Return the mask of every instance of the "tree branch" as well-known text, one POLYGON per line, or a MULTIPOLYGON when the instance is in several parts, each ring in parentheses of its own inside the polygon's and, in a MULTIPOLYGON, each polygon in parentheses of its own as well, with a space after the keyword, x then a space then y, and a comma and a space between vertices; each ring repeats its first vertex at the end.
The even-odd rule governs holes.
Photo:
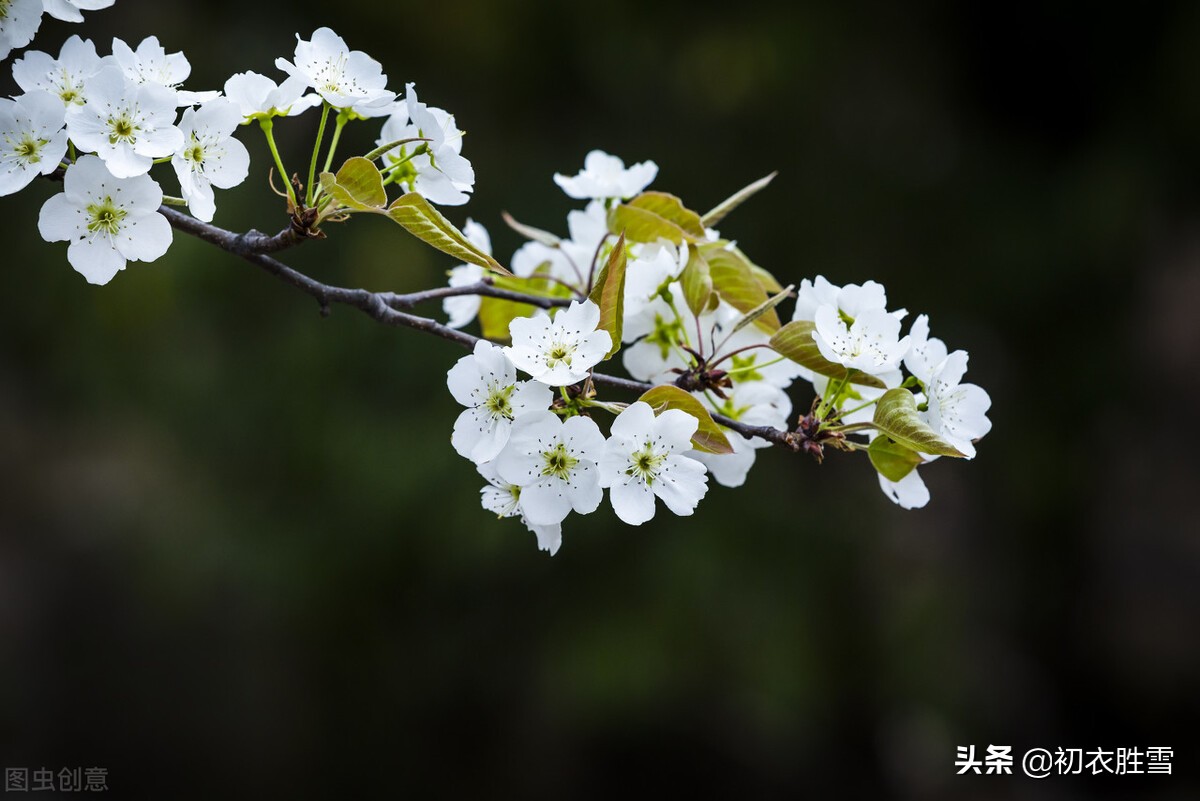
MULTIPOLYGON (((240 235, 199 220, 170 207, 163 206, 158 210, 175 229, 196 237, 240 257, 311 296, 319 303, 322 315, 327 315, 333 303, 350 306, 387 325, 412 328, 441 337, 471 349, 479 338, 424 317, 397 310, 431 300, 466 295, 479 295, 517 301, 545 308, 570 305, 569 299, 539 297, 494 287, 488 279, 464 287, 445 287, 405 294, 338 287, 322 283, 268 255, 304 241, 305 235, 290 228, 271 236, 252 230, 240 235)), ((793 450, 799 449, 791 433, 765 426, 750 426, 714 413, 713 419, 719 424, 747 437, 758 437, 793 450)), ((593 372, 592 383, 641 395, 652 388, 652 384, 593 372)))

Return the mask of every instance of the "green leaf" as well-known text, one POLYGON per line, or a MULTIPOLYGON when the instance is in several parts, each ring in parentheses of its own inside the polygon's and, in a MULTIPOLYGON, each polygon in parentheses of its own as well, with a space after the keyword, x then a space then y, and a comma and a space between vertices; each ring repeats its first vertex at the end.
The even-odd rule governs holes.
POLYGON ((963 454, 935 433, 932 428, 921 419, 918 413, 915 397, 908 389, 896 388, 888 391, 878 400, 873 419, 875 426, 898 444, 920 453, 963 458, 963 454))
POLYGON ((386 214, 410 233, 435 248, 466 262, 478 265, 499 274, 512 277, 511 273, 490 256, 471 243, 463 233, 452 224, 423 197, 416 192, 409 192, 398 199, 388 208, 386 214))
POLYGON ((686 234, 702 241, 706 235, 700 216, 695 212, 685 207, 679 197, 664 192, 646 191, 628 201, 626 205, 647 211, 673 224, 686 234))
POLYGON ((513 218, 508 212, 502 210, 501 215, 505 223, 512 229, 529 240, 536 241, 548 247, 558 248, 561 242, 560 238, 553 234, 538 228, 521 223, 513 218))
POLYGON ((709 264, 697 248, 689 248, 689 260, 680 276, 680 280, 686 304, 693 314, 698 317, 707 309, 710 299, 713 294, 713 283, 709 264))
POLYGON ((836 379, 849 379, 851 383, 882 389, 886 388, 885 384, 877 378, 857 370, 848 370, 843 366, 829 361, 824 358, 812 336, 815 325, 812 321, 794 321, 785 325, 773 334, 769 343, 772 348, 782 355, 818 374, 836 379))
POLYGON ((656 415, 668 409, 679 409, 697 418, 699 422, 698 429, 692 437, 693 447, 707 453, 728 454, 733 452, 731 444, 708 410, 692 395, 680 388, 672 385, 660 385, 649 390, 639 398, 653 408, 656 415))
POLYGON ((907 447, 896 442, 888 436, 880 434, 872 440, 868 449, 868 455, 873 465, 879 473, 891 482, 898 482, 924 461, 919 454, 907 447))
MULTIPOLYGON (((762 286, 751 271, 749 263, 739 254, 719 246, 706 249, 705 257, 710 266, 713 288, 722 299, 744 313, 748 313, 754 310, 767 299, 762 286)), ((755 319, 754 324, 768 334, 772 334, 780 328, 780 321, 773 308, 769 308, 755 319)))
POLYGON ((764 302, 747 313, 740 318, 731 331, 731 335, 739 331, 756 320, 767 312, 772 310, 785 299, 789 297, 794 289, 794 285, 790 285, 784 288, 764 302))
POLYGON ((716 225, 730 212, 771 183, 778 173, 773 171, 772 173, 748 185, 725 200, 702 217, 702 224, 706 227, 712 227, 716 225))
POLYGON ((673 223, 647 210, 623 204, 619 204, 609 214, 609 230, 613 233, 624 233, 629 241, 643 243, 655 242, 660 238, 666 239, 677 245, 689 239, 683 230, 673 223))
POLYGON ((338 171, 336 175, 327 172, 320 174, 320 182, 323 191, 334 199, 340 206, 360 211, 372 211, 381 209, 388 203, 381 173, 372 162, 362 157, 354 157, 347 160, 338 171))
POLYGON ((604 359, 611 358, 619 349, 621 344, 624 307, 624 295, 627 258, 624 235, 618 237, 606 263, 601 270, 589 298, 600 307, 600 319, 598 328, 605 330, 610 334, 612 345, 604 359))

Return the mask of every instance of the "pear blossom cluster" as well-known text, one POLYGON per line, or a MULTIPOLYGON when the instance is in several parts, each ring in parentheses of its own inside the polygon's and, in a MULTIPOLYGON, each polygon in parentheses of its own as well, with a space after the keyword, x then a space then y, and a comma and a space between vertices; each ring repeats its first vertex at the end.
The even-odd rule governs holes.
MULTIPOLYGON (((183 52, 170 52, 152 35, 134 46, 114 38, 110 54, 100 55, 94 42, 72 35, 56 55, 32 49, 13 61, 12 75, 23 94, 0 100, 0 196, 19 192, 40 176, 62 177, 64 191, 46 202, 39 217, 39 231, 47 241, 67 241, 67 262, 91 284, 106 284, 131 261, 154 261, 166 252, 172 241, 171 227, 150 218, 162 204, 185 207, 198 221, 211 222, 216 214, 216 192, 243 184, 250 172, 249 150, 235 135, 241 127, 256 121, 263 129, 295 211, 322 203, 315 177, 310 177, 303 201, 296 197, 292 179, 285 172, 272 133, 275 118, 295 117, 314 107, 338 115, 329 158, 345 123, 385 116, 384 136, 408 141, 396 150, 379 155, 390 163, 391 181, 408 190, 424 190, 432 203, 463 204, 475 181, 470 163, 461 155, 462 133, 454 125, 454 116, 420 102, 411 82, 403 99, 387 89, 381 63, 350 47, 329 28, 320 28, 308 39, 297 38, 293 59, 278 58, 275 65, 286 75, 279 81, 252 71, 235 73, 221 89, 194 91, 183 88, 192 68, 183 52), (167 195, 152 169, 170 163, 179 195, 167 195)), ((40 1, 0 0, 0 58, 31 41, 43 9, 40 1)), ((45 0, 45 11, 61 19, 81 20, 80 11, 108 7, 113 0, 45 0)))
MULTIPOLYGON (((450 392, 466 408, 456 421, 452 441, 457 452, 475 463, 487 483, 482 491, 483 507, 502 517, 519 517, 546 551, 558 551, 566 517, 596 511, 606 488, 616 517, 633 526, 653 519, 658 503, 674 514, 691 515, 707 491, 709 477, 724 488, 743 486, 760 450, 772 442, 736 429, 831 425, 828 443, 835 448, 867 450, 874 438, 888 435, 872 424, 876 403, 889 390, 911 391, 918 424, 965 459, 975 457, 975 442, 990 430, 988 393, 964 381, 968 355, 929 335, 929 316, 919 315, 905 331, 906 309, 890 310, 885 288, 875 281, 837 286, 821 275, 782 291, 793 303, 790 321, 798 324, 812 358, 796 360, 775 344, 770 329, 753 324, 757 316, 719 291, 695 310, 684 287, 695 264, 732 261, 769 278, 716 230, 704 225, 693 237, 624 242, 626 262, 622 294, 620 362, 631 378, 649 385, 687 388, 704 412, 584 400, 582 412, 570 402, 614 345, 591 299, 555 310, 531 309, 513 316, 506 329, 489 334, 512 343, 502 348, 484 339, 448 373, 450 392), (718 452, 696 446, 694 439, 704 413, 718 421, 730 447, 718 452), (816 395, 806 416, 796 418, 789 391, 801 381, 816 395), (605 436, 595 421, 614 413, 605 436)), ((529 239, 512 255, 510 266, 521 284, 550 295, 583 298, 619 242, 615 207, 645 192, 658 170, 652 161, 630 165, 602 151, 591 151, 578 175, 555 174, 554 183, 586 206, 568 212, 565 237, 514 224, 529 239)), ((930 496, 915 466, 903 475, 876 473, 884 496, 907 510, 926 505, 930 496)), ((488 336, 487 304, 503 303, 476 296, 452 296, 442 301, 449 325, 461 329, 477 317, 488 336)), ((450 287, 471 285, 485 277, 482 267, 463 264, 450 271, 450 287)), ((472 220, 465 229, 471 240, 491 254, 488 232, 472 220)), ((929 463, 939 455, 912 451, 913 463, 929 463)), ((771 288, 766 280, 760 290, 766 301, 771 288)))
MULTIPOLYGON (((22 191, 40 176, 62 182, 40 209, 38 231, 47 242, 67 242, 67 262, 91 284, 106 284, 131 261, 155 262, 168 251, 179 216, 163 206, 186 208, 199 226, 216 218, 218 190, 233 189, 251 176, 250 156, 238 132, 257 124, 273 159, 257 173, 286 203, 290 231, 324 237, 324 227, 364 214, 385 216, 428 244, 465 262, 449 270, 448 289, 439 291, 447 324, 422 319, 420 327, 463 342, 462 328, 478 325, 481 337, 447 372, 448 392, 461 407, 450 433, 450 447, 474 465, 482 480, 481 506, 498 517, 517 519, 551 555, 561 548, 564 521, 609 506, 620 521, 637 527, 663 513, 692 516, 713 483, 732 489, 745 484, 761 450, 776 443, 822 460, 828 451, 865 452, 886 498, 907 510, 925 506, 931 497, 919 471, 940 457, 971 459, 990 428, 988 392, 965 379, 969 355, 932 336, 929 317, 890 307, 885 287, 874 281, 838 285, 820 275, 786 287, 715 228, 771 180, 756 181, 702 216, 669 193, 651 188, 659 168, 652 160, 629 164, 601 150, 590 151, 577 174, 555 173, 552 181, 580 207, 567 212, 564 236, 504 218, 527 241, 513 252, 507 269, 496 260, 489 230, 468 217, 461 231, 430 204, 452 208, 469 202, 476 179, 455 114, 421 100, 412 82, 395 92, 381 63, 324 27, 297 39, 291 57, 275 58, 276 78, 248 70, 232 74, 219 89, 184 89, 192 65, 151 35, 134 46, 115 38, 107 55, 89 40, 73 35, 53 54, 29 49, 13 60, 12 75, 22 94, 0 99, 0 196, 22 191), (316 135, 306 174, 288 170, 273 134, 276 123, 304 116, 316 135), (334 163, 344 126, 364 121, 376 126, 375 149, 334 163), (600 397, 614 387, 641 394, 634 400, 600 397), (616 364, 631 378, 612 376, 616 364)), ((30 44, 44 14, 74 22, 114 0, 0 0, 0 59, 30 44)))

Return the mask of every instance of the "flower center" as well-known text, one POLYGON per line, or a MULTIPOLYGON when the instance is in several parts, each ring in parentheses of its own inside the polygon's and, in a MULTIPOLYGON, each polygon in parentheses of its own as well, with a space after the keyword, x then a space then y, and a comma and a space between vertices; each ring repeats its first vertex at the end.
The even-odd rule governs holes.
POLYGON ((31 136, 27 135, 14 149, 14 153, 19 160, 32 164, 40 162, 40 151, 46 140, 35 140, 31 136))
POLYGON ((569 367, 571 363, 571 358, 576 349, 574 345, 563 343, 554 343, 549 349, 546 356, 546 363, 548 367, 552 368, 561 363, 565 364, 569 367))
POLYGON ((87 226, 88 231, 94 233, 105 233, 113 236, 119 232, 121 223, 127 213, 124 209, 118 208, 113 203, 111 197, 106 197, 102 203, 89 205, 86 209, 89 219, 87 226))
POLYGON ((642 448, 630 455, 630 465, 625 471, 626 475, 639 479, 649 486, 653 484, 668 456, 668 452, 657 453, 653 450, 652 443, 647 441, 642 448))
POLYGON ((514 415, 511 400, 511 396, 515 389, 515 385, 510 385, 504 388, 494 388, 483 405, 490 412, 492 416, 498 418, 513 419, 514 415))
POLYGON ((130 144, 136 143, 136 136, 137 128, 126 112, 119 116, 111 117, 108 121, 110 131, 109 142, 114 145, 123 142, 130 144))
POLYGON ((648 343, 658 345, 662 360, 666 361, 670 355, 671 350, 681 338, 682 326, 678 320, 665 321, 661 315, 656 314, 655 321, 655 330, 644 339, 648 343))
POLYGON ((204 149, 198 142, 185 152, 185 158, 197 164, 198 165, 203 163, 204 159, 204 149))
POLYGON ((559 442, 550 450, 543 452, 544 465, 540 475, 554 477, 564 480, 568 480, 572 469, 578 464, 579 460, 570 454, 563 443, 559 442))

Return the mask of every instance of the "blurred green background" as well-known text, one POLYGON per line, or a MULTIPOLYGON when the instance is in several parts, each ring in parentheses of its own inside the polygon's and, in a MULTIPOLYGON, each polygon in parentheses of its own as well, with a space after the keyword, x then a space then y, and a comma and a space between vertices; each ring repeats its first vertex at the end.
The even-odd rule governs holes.
MULTIPOLYGON (((925 468, 933 503, 908 513, 886 501, 866 460, 835 456, 822 465, 782 452, 763 452, 744 489, 712 488, 697 515, 626 528, 608 511, 567 521, 562 552, 550 560, 514 521, 497 523, 477 505, 478 476, 448 445, 456 409, 443 376, 462 352, 444 341, 382 326, 347 308, 321 319, 313 302, 240 260, 180 235, 164 260, 132 266, 105 288, 90 287, 34 229, 48 182, 3 200, 5 290, 0 295, 0 749, 5 766, 108 766, 113 798, 442 794, 613 796, 653 786, 715 794, 903 798, 1196 798, 1200 591, 1195 414, 1200 354, 1200 5, 1178 2, 1110 14, 1061 3, 801 7, 793 4, 454 2, 389 7, 367 0, 183 4, 122 0, 76 27, 47 20, 33 46, 54 53, 69 34, 136 42, 151 34, 192 60, 191 88, 219 87, 232 71, 263 71, 326 23, 383 63, 394 89, 414 80, 424 101, 456 112, 479 182, 466 214, 488 225, 502 261, 520 244, 499 213, 560 232, 572 203, 550 182, 553 171, 575 172, 591 147, 661 165, 656 184, 701 209, 775 168, 779 179, 721 229, 786 282, 821 273, 838 283, 879 279, 895 305, 930 314, 935 335, 972 353, 969 377, 992 393, 994 429, 974 462, 925 468), (956 745, 1032 747, 1174 746, 1176 776, 1050 779, 953 775, 956 745)), ((289 262, 330 283, 406 291, 438 284, 451 263, 380 220, 365 219, 285 255, 289 262)), ((255 128, 244 130, 253 158, 251 181, 218 197, 217 225, 277 231, 285 220, 264 179, 270 161, 255 128)), ((317 120, 314 114, 276 126, 290 169, 301 169, 317 120)), ((344 154, 371 146, 375 125, 349 127, 344 154)))

